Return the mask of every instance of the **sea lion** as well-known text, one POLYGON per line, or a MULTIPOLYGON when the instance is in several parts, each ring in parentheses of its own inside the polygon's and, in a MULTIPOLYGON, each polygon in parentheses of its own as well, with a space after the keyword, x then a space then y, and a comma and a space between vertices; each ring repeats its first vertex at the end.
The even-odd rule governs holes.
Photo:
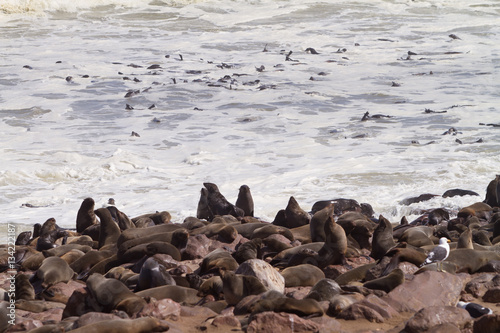
POLYGON ((154 233, 150 235, 142 237, 131 239, 124 242, 119 245, 118 249, 118 253, 124 253, 129 249, 137 245, 154 242, 160 241, 169 243, 178 248, 182 248, 185 244, 189 236, 189 232, 183 228, 174 231, 158 233, 154 233))
POLYGON ((261 222, 252 222, 254 223, 237 224, 233 225, 237 232, 244 237, 248 239, 251 239, 253 235, 254 230, 270 224, 269 223, 261 222))
POLYGON ((170 327, 156 318, 150 317, 141 317, 143 318, 131 319, 121 319, 100 321, 72 330, 75 333, 86 333, 90 332, 95 333, 138 333, 161 332, 167 331, 170 327))
POLYGON ((238 275, 233 272, 221 270, 221 276, 223 283, 223 292, 225 301, 230 305, 235 305, 239 302, 245 297, 251 295, 258 295, 268 290, 259 279, 253 276, 242 275, 238 275))
POLYGON ((478 271, 482 267, 492 260, 500 260, 500 254, 493 251, 482 251, 470 249, 457 249, 452 251, 451 250, 448 257, 443 263, 450 262, 457 266, 457 272, 466 272, 472 274, 478 271))
POLYGON ((86 254, 82 251, 77 249, 73 249, 61 256, 61 260, 62 259, 68 263, 68 265, 69 265, 78 259, 84 256, 86 254))
POLYGON ((362 300, 366 297, 359 293, 352 293, 350 294, 339 294, 334 296, 330 302, 327 314, 331 316, 336 316, 345 309, 351 305, 362 300))
POLYGON ((362 286, 369 289, 382 290, 388 293, 389 292, 401 284, 405 282, 405 277, 404 273, 401 269, 397 268, 392 270, 389 274, 380 278, 369 281, 364 283, 362 286))
POLYGON ((214 213, 212 211, 209 206, 208 199, 208 191, 206 188, 202 188, 201 191, 200 197, 197 208, 197 212, 196 217, 199 219, 204 219, 211 222, 214 217, 214 213))
POLYGON ((250 310, 253 316, 254 315, 261 312, 269 311, 280 312, 293 313, 299 316, 306 316, 310 317, 321 316, 324 314, 323 310, 321 306, 316 300, 312 299, 297 299, 286 297, 281 297, 279 298, 267 299, 263 299, 259 300, 250 306, 250 310))
POLYGON ((314 299, 319 302, 326 301, 330 302, 334 297, 342 292, 342 290, 339 285, 336 281, 328 278, 324 278, 319 281, 312 287, 310 291, 305 297, 306 298, 314 299))
POLYGON ((57 283, 62 282, 66 283, 74 277, 75 273, 65 261, 59 257, 46 257, 43 261, 39 269, 37 270, 35 275, 41 282, 42 287, 47 288, 57 283))
POLYGON ((385 256, 392 256, 392 257, 382 273, 381 276, 385 276, 388 274, 398 266, 400 262, 406 261, 420 267, 423 264, 427 257, 427 255, 422 249, 416 248, 410 246, 408 247, 397 247, 387 252, 385 256))
POLYGON ((201 297, 204 297, 208 295, 213 295, 216 299, 220 299, 222 294, 223 294, 223 284, 222 280, 220 276, 214 276, 204 281, 203 282, 200 286, 197 295, 201 297))
POLYGON ((167 211, 162 211, 160 212, 156 211, 158 212, 145 214, 133 218, 131 219, 134 224, 136 224, 136 228, 137 226, 137 221, 144 218, 151 220, 154 224, 155 225, 167 224, 171 222, 171 214, 167 211))
POLYGON ((213 214, 214 215, 231 215, 237 217, 243 217, 245 212, 241 209, 228 202, 224 196, 220 193, 219 189, 216 184, 210 183, 202 183, 208 191, 207 198, 208 206, 213 214))
POLYGON ((267 224, 263 226, 254 230, 250 238, 252 239, 257 238, 264 239, 271 235, 277 234, 281 234, 287 238, 291 241, 293 241, 294 237, 292 233, 288 228, 271 224, 267 224))
POLYGON ((380 214, 379 219, 379 223, 377 227, 374 231, 372 241, 372 250, 370 254, 371 257, 377 260, 381 259, 387 252, 396 245, 393 238, 393 232, 392 225, 389 220, 388 220, 380 214))
POLYGON ((262 241, 260 238, 256 238, 241 244, 237 246, 236 251, 232 253, 233 258, 240 264, 247 260, 252 259, 261 258, 261 253, 262 241))
POLYGON ((334 204, 330 202, 329 204, 320 210, 317 210, 312 217, 310 223, 310 230, 311 242, 324 242, 326 238, 324 228, 325 224, 330 217, 334 215, 334 204))
POLYGON ((100 312, 110 312, 113 310, 124 310, 130 317, 142 309, 146 302, 143 298, 133 293, 125 284, 118 280, 114 279, 109 279, 100 274, 94 273, 87 280, 87 287, 91 296, 103 310, 100 312))
POLYGON ((457 244, 457 249, 464 248, 469 249, 473 249, 472 232, 473 231, 469 228, 468 227, 465 231, 460 234, 457 244))
POLYGON ((169 243, 165 242, 152 242, 150 243, 140 244, 133 247, 129 249, 123 254, 118 253, 118 259, 120 263, 133 262, 140 259, 146 255, 151 256, 157 253, 161 253, 170 255, 174 260, 181 261, 181 256, 180 252, 176 247, 169 243))
POLYGON ((242 185, 241 187, 240 185, 238 196, 236 201, 235 206, 243 210, 244 214, 244 216, 249 216, 253 217, 254 215, 254 204, 250 189, 247 185, 242 185))
POLYGON ((203 234, 207 236, 207 238, 216 237, 220 241, 226 243, 231 243, 235 240, 238 235, 238 233, 234 226, 221 223, 213 223, 190 231, 190 235, 194 236, 196 235, 203 234))
POLYGON ((418 226, 406 229, 403 233, 399 240, 401 242, 405 242, 416 247, 419 247, 427 245, 434 245, 434 243, 430 238, 433 234, 433 229, 429 227, 423 226, 418 226))
POLYGON ((144 237, 150 235, 168 232, 172 232, 179 229, 186 229, 182 225, 178 224, 162 224, 149 227, 145 228, 141 228, 127 229, 122 231, 117 241, 117 246, 120 247, 124 242, 132 239, 144 237))
POLYGON ((319 281, 325 278, 324 272, 316 266, 308 264, 303 264, 299 265, 285 268, 281 273, 285 280, 285 287, 313 286, 319 281))
POLYGON ((303 210, 299 205, 295 198, 291 196, 285 209, 286 224, 281 226, 289 228, 294 228, 309 224, 311 218, 310 214, 303 210))
POLYGON ((79 250, 85 253, 93 249, 89 246, 87 245, 73 244, 66 244, 57 247, 42 251, 45 257, 55 256, 59 257, 72 250, 75 249, 79 250))
POLYGON ((151 257, 146 260, 141 268, 136 289, 135 288, 135 292, 147 289, 165 285, 176 285, 176 283, 172 276, 167 272, 165 266, 161 265, 158 261, 151 257))
POLYGON ((447 221, 450 219, 450 215, 448 211, 442 208, 436 208, 438 209, 433 209, 428 215, 428 224, 431 225, 437 225, 441 223, 443 221, 447 221))
POLYGON ((119 237, 121 233, 119 226, 113 221, 111 214, 109 210, 105 208, 100 208, 95 211, 95 214, 99 217, 100 221, 100 231, 99 236, 98 247, 101 248, 106 245, 116 244, 119 237))
POLYGON ((152 297, 158 300, 168 298, 178 303, 188 305, 194 305, 198 303, 201 298, 197 296, 198 291, 192 288, 175 285, 165 285, 140 291, 135 294, 143 298, 148 297, 152 297))
POLYGON ((21 274, 19 272, 16 276, 15 281, 15 299, 18 300, 24 299, 25 300, 34 300, 35 298, 35 292, 33 287, 29 280, 29 276, 25 274, 21 274))
POLYGON ((19 234, 16 239, 15 245, 28 245, 31 239, 32 233, 31 231, 24 231, 19 234))
POLYGON ((200 265, 199 270, 199 274, 200 276, 212 271, 215 269, 218 272, 219 269, 229 270, 233 271, 237 269, 239 265, 237 261, 232 257, 230 253, 221 248, 219 248, 206 255, 200 265))
POLYGON ((91 198, 87 198, 83 200, 83 201, 78 211, 76 221, 76 231, 81 234, 85 229, 91 226, 98 223, 98 221, 94 212, 94 208, 95 204, 94 200, 91 198))
POLYGON ((336 282, 340 285, 346 285, 352 282, 364 280, 369 270, 376 266, 376 263, 370 263, 352 269, 342 274, 335 279, 336 282))
POLYGON ((312 242, 310 230, 310 226, 308 225, 303 225, 303 226, 290 229, 289 229, 293 236, 293 240, 298 241, 302 244, 306 244, 312 242))
POLYGON ((496 175, 494 179, 488 184, 486 191, 486 196, 484 202, 485 203, 492 207, 500 207, 500 175, 496 175))
POLYGON ((114 206, 107 206, 106 208, 111 214, 112 218, 118 225, 121 231, 122 230, 131 229, 136 228, 135 224, 132 221, 128 216, 119 210, 114 206))
POLYGON ((460 189, 451 189, 446 191, 445 191, 442 196, 443 198, 459 196, 471 195, 472 196, 479 196, 479 194, 473 191, 460 189))
POLYGON ((290 259, 299 254, 305 251, 317 252, 324 246, 324 242, 316 242, 295 246, 284 250, 275 255, 270 263, 271 265, 276 266, 287 266, 290 259))
POLYGON ((116 251, 110 250, 106 250, 100 251, 96 250, 92 250, 84 254, 85 255, 80 258, 71 263, 70 266, 74 272, 79 273, 85 272, 91 269, 93 266, 101 261, 114 255, 116 251))
POLYGON ((334 221, 333 217, 330 216, 324 227, 326 239, 316 258, 320 269, 329 265, 342 264, 346 264, 345 256, 347 248, 347 239, 346 234, 343 228, 334 221))

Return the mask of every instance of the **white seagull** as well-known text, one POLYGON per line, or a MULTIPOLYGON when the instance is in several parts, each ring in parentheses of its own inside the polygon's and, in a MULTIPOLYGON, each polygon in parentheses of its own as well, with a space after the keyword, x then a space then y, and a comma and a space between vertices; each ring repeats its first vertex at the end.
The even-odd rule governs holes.
POLYGON ((428 255, 422 266, 432 263, 438 263, 437 265, 438 271, 442 271, 442 261, 444 261, 448 256, 450 252, 450 248, 448 242, 450 241, 445 237, 441 237, 439 241, 439 245, 434 248, 428 255), (439 269, 439 264, 441 264, 441 269, 439 269))

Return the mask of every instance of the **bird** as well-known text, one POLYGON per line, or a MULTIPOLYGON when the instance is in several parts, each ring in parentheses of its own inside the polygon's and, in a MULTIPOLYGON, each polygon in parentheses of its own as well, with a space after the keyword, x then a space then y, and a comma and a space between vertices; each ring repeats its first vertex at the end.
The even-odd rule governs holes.
POLYGON ((481 305, 476 303, 459 301, 456 306, 464 309, 467 310, 472 318, 477 318, 482 316, 486 314, 492 314, 493 312, 491 309, 484 307, 481 305))
POLYGON ((421 267, 428 264, 433 263, 438 263, 438 271, 442 271, 442 261, 444 261, 448 256, 450 252, 450 248, 448 242, 450 241, 445 237, 441 237, 439 241, 439 245, 434 248, 428 255, 426 259, 421 266, 421 267), (441 264, 441 269, 439 269, 439 264, 441 264))

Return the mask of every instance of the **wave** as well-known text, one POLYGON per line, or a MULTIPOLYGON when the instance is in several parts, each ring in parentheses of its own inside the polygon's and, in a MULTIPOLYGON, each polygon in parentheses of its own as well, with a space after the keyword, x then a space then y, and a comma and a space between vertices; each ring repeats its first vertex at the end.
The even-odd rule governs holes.
POLYGON ((53 11, 74 12, 82 10, 108 6, 131 7, 146 7, 151 5, 156 6, 162 6, 179 7, 194 3, 202 2, 202 0, 3 0, 0 4, 0 13, 6 14, 39 13, 47 11, 53 11))

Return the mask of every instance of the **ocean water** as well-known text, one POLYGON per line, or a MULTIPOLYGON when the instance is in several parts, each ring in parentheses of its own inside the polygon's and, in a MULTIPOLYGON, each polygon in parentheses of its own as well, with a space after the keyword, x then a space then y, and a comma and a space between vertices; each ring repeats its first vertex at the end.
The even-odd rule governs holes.
POLYGON ((271 221, 292 195, 306 211, 318 200, 349 198, 372 204, 376 214, 382 214, 395 223, 403 216, 416 217, 418 208, 446 207, 453 210, 484 199, 486 186, 500 171, 500 128, 487 125, 500 124, 500 3, 496 0, 364 0, 351 1, 275 0, 199 0, 2 0, 0 4, 0 184, 1 240, 6 240, 6 223, 16 223, 19 232, 53 217, 61 227, 74 227, 77 211, 84 197, 93 197, 98 208, 113 197, 119 209, 131 217, 159 210, 169 210, 175 223, 195 214, 203 182, 215 182, 229 201, 235 203, 240 185, 249 185, 254 199, 256 216, 271 221), (424 193, 440 194, 453 187, 476 191, 480 196, 441 198, 409 206, 400 205, 402 199, 424 193), (361 121, 364 114, 389 116, 361 121))

